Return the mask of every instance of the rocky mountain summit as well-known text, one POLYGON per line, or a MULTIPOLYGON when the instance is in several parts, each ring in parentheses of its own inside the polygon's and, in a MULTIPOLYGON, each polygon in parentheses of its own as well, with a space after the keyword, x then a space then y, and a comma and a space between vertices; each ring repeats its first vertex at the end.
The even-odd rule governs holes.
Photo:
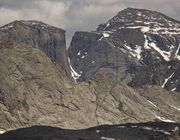
POLYGON ((153 85, 158 85, 169 90, 174 91, 180 91, 180 79, 179 74, 180 51, 180 22, 173 19, 162 14, 158 12, 141 9, 128 8, 120 12, 114 17, 104 24, 99 25, 96 31, 90 32, 76 32, 72 40, 69 50, 68 50, 71 63, 72 66, 79 75, 78 77, 78 81, 86 81, 97 72, 100 71, 106 72, 113 81, 119 82, 123 82, 132 86, 153 85))
POLYGON ((65 32, 64 30, 54 27, 39 21, 15 21, 13 22, 8 24, 0 28, 0 43, 5 45, 8 42, 24 43, 31 46, 35 48, 38 48, 45 52, 51 59, 52 61, 61 66, 61 67, 65 72, 65 73, 69 74, 69 69, 68 65, 66 49, 65 32))

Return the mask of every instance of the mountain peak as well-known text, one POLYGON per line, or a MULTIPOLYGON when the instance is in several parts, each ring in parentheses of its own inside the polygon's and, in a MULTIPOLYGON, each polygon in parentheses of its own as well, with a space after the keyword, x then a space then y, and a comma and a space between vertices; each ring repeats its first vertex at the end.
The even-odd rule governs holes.
POLYGON ((120 11, 119 13, 126 12, 146 12, 153 13, 157 11, 146 10, 148 9, 137 8, 130 7, 126 8, 120 11))
POLYGON ((142 29, 142 31, 148 31, 155 34, 180 34, 180 21, 178 21, 167 16, 159 12, 147 10, 145 9, 128 8, 121 11, 115 16, 106 23, 99 26, 97 30, 100 31, 111 31, 115 32, 125 28, 134 29, 142 29))
POLYGON ((43 30, 44 29, 54 29, 64 31, 63 29, 52 26, 48 24, 44 23, 40 21, 34 20, 16 20, 12 22, 5 25, 1 27, 0 28, 2 30, 7 30, 11 29, 20 25, 22 28, 22 26, 26 26, 39 29, 43 30))
POLYGON ((169 19, 171 18, 159 12, 151 10, 136 8, 127 8, 123 10, 118 13, 117 16, 119 15, 120 16, 125 16, 129 15, 130 17, 133 16, 142 17, 150 19, 153 17, 157 18, 158 17, 165 18, 169 18, 169 19))
POLYGON ((0 27, 0 42, 1 44, 5 44, 7 42, 18 43, 23 43, 27 45, 31 46, 35 48, 38 48, 46 53, 47 56, 54 62, 61 66, 67 75, 68 75, 68 63, 66 55, 65 33, 65 31, 61 29, 44 23, 40 21, 30 20, 24 21, 26 20, 16 20, 4 26, 0 27))
POLYGON ((78 81, 82 81, 88 79, 92 75, 97 72, 105 71, 111 76, 112 81, 123 82, 132 86, 139 86, 149 84, 156 84, 162 86, 162 87, 172 91, 180 91, 179 78, 177 78, 179 74, 180 48, 180 22, 173 19, 165 15, 158 12, 142 9, 128 8, 123 10, 107 22, 99 26, 95 34, 91 35, 92 33, 88 33, 81 35, 76 34, 72 41, 69 51, 72 66, 78 73, 81 72, 81 76, 78 81), (141 73, 144 72, 144 75, 141 73), (87 64, 84 66, 82 65, 87 64))

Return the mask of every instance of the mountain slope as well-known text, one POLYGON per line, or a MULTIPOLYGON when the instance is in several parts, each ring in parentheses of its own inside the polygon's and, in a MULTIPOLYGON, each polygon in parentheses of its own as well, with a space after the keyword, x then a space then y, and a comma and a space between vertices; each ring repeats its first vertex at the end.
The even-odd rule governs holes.
POLYGON ((111 77, 112 81, 123 82, 132 86, 138 86, 151 84, 154 85, 159 85, 169 90, 174 91, 180 91, 179 67, 180 57, 180 22, 166 16, 158 12, 141 9, 128 8, 120 12, 106 23, 100 25, 96 31, 90 32, 76 32, 73 38, 70 46, 68 51, 71 64, 75 71, 80 75, 77 81, 85 81, 89 79, 95 73, 99 71, 106 72, 109 77, 111 77))
POLYGON ((36 48, 34 48, 25 44, 12 44, 10 43, 0 47, 0 121, 0 130, 9 130, 22 127, 35 125, 39 124, 43 125, 56 126, 66 128, 85 128, 103 124, 112 124, 134 122, 143 122, 160 120, 163 121, 178 122, 180 121, 179 102, 180 94, 170 94, 165 90, 158 87, 144 87, 137 90, 122 84, 115 84, 109 80, 106 74, 98 73, 87 82, 84 82, 80 84, 76 84, 67 77, 60 68, 55 65, 45 54, 45 53, 36 48), (147 92, 148 94, 143 94, 147 92))
POLYGON ((0 120, 1 118, 0 125, 2 129, 7 130, 24 126, 29 126, 37 124, 59 126, 66 128, 81 128, 94 126, 100 124, 113 124, 129 122, 141 122, 153 120, 163 117, 164 119, 178 122, 180 121, 179 115, 180 116, 178 109, 180 105, 178 101, 179 95, 172 94, 172 95, 158 87, 142 88, 146 91, 133 89, 125 85, 115 84, 108 79, 104 73, 97 74, 86 83, 76 84, 63 74, 63 71, 57 67, 51 61, 44 53, 37 49, 25 44, 9 44, 5 46, 1 46, 0 63, 0 113, 0 120), (150 90, 154 89, 153 93, 146 96, 139 94, 150 90), (152 98, 148 98, 148 96, 157 97, 154 93, 157 92, 161 95, 155 100, 152 98), (169 101, 166 101, 168 97, 169 101), (172 111, 166 111, 170 109, 172 111), (150 101, 154 102, 155 105, 150 101))

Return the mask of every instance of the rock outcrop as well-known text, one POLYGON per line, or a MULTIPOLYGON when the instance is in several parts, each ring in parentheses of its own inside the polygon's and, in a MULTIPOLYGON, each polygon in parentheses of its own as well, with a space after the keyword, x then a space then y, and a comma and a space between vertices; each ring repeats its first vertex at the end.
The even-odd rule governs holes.
POLYGON ((9 130, 17 128, 35 125, 43 125, 56 126, 66 128, 85 128, 105 124, 114 124, 134 122, 135 123, 159 120, 163 121, 180 122, 179 102, 180 94, 170 94, 165 90, 160 87, 151 86, 135 89, 123 84, 116 84, 110 80, 104 73, 96 73, 88 82, 84 82, 77 84, 72 81, 64 74, 62 70, 58 67, 47 57, 45 53, 36 48, 34 48, 25 44, 12 44, 10 43, 0 47, 0 124, 1 130, 9 130))
POLYGON ((76 32, 73 38, 70 46, 68 50, 71 63, 71 65, 75 71, 79 74, 78 81, 86 81, 96 73, 100 71, 106 72, 108 76, 113 80, 111 81, 122 82, 132 86, 153 85, 157 85, 161 86, 166 89, 172 91, 180 91, 179 65, 180 63, 180 22, 155 11, 151 11, 142 9, 137 9, 129 8, 120 12, 106 23, 100 25, 96 31, 88 32, 76 32))

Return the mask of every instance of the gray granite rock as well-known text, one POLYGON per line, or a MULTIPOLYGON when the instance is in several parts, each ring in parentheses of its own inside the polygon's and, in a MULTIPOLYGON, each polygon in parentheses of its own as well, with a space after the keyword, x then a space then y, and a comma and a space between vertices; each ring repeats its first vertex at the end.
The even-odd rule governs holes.
POLYGON ((6 44, 7 42, 24 43, 31 46, 35 48, 38 48, 46 53, 46 55, 50 57, 52 61, 61 66, 61 68, 67 73, 65 74, 69 74, 69 70, 67 58, 65 38, 65 31, 61 29, 48 25, 39 21, 15 21, 13 22, 8 24, 0 28, 0 43, 2 44, 6 44))
POLYGON ((0 129, 5 131, 35 125, 45 125, 54 126, 71 129, 77 129, 106 124, 133 123, 161 120, 162 121, 180 122, 179 102, 180 94, 173 92, 169 92, 157 86, 149 86, 135 89, 123 84, 114 83, 105 72, 101 72, 97 73, 86 82, 82 82, 79 84, 73 82, 69 77, 64 74, 62 69, 56 65, 48 58, 46 54, 38 49, 26 44, 12 44, 10 43, 0 47, 0 125, 0 129))
POLYGON ((114 17, 104 24, 99 25, 96 31, 90 32, 79 32, 75 33, 68 51, 71 63, 71 65, 76 72, 80 75, 78 81, 86 81, 96 73, 100 71, 106 72, 109 77, 115 82, 122 82, 129 85, 134 86, 140 86, 149 84, 153 84, 161 86, 169 90, 173 90, 180 91, 179 73, 178 68, 180 60, 180 22, 155 11, 151 11, 142 9, 137 9, 129 8, 120 12, 114 17))

